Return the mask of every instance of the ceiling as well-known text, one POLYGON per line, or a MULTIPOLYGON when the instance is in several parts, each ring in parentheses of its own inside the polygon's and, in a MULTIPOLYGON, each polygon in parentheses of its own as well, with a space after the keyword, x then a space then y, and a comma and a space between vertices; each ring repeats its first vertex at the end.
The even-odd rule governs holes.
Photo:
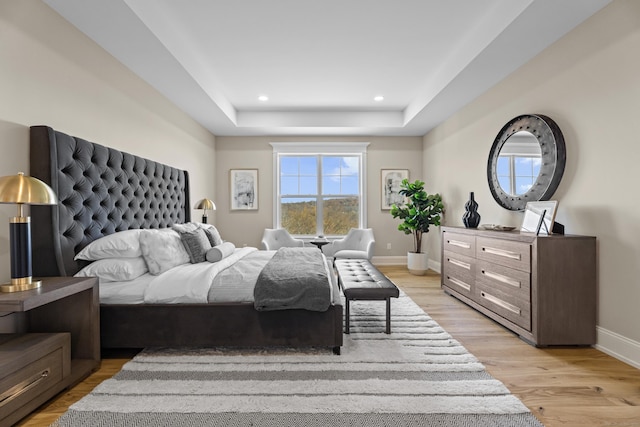
POLYGON ((181 0, 42 0, 215 135, 400 135, 422 136, 607 4, 607 0, 181 0), (267 101, 258 100, 261 95, 269 97, 267 101), (384 96, 382 101, 373 100, 377 96, 384 96))

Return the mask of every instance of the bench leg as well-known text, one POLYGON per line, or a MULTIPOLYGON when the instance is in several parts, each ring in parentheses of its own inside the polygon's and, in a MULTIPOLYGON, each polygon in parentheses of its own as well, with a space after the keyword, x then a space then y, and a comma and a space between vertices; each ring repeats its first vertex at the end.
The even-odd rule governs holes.
POLYGON ((345 307, 345 333, 348 334, 350 333, 350 303, 349 299, 345 299, 346 302, 345 307))
POLYGON ((386 297, 386 334, 390 334, 391 332, 391 300, 389 296, 387 299, 386 297))

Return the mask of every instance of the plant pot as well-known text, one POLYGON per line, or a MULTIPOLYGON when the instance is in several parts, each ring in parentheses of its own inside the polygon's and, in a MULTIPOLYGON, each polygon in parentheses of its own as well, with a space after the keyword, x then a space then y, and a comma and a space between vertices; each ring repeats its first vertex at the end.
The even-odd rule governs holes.
POLYGON ((428 257, 427 253, 423 253, 407 252, 407 263, 408 269, 411 274, 418 275, 424 275, 428 269, 428 257))

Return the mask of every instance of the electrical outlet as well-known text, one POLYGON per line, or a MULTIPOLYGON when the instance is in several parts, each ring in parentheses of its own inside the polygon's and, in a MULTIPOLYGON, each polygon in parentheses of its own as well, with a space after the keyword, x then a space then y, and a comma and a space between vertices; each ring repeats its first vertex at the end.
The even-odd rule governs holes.
POLYGON ((387 250, 391 250, 391 243, 387 243, 387 250))

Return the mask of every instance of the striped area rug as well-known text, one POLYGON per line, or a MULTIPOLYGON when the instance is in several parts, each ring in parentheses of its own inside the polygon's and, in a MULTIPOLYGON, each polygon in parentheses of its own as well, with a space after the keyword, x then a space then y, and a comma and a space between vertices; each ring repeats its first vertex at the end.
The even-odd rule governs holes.
POLYGON ((348 426, 370 427, 383 426, 542 426, 530 412, 502 383, 491 377, 477 359, 448 334, 404 293, 392 302, 392 335, 384 334, 385 302, 352 302, 352 326, 340 356, 333 355, 329 349, 146 349, 123 367, 121 372, 96 387, 93 392, 76 403, 53 426, 303 426, 307 427, 348 426))

